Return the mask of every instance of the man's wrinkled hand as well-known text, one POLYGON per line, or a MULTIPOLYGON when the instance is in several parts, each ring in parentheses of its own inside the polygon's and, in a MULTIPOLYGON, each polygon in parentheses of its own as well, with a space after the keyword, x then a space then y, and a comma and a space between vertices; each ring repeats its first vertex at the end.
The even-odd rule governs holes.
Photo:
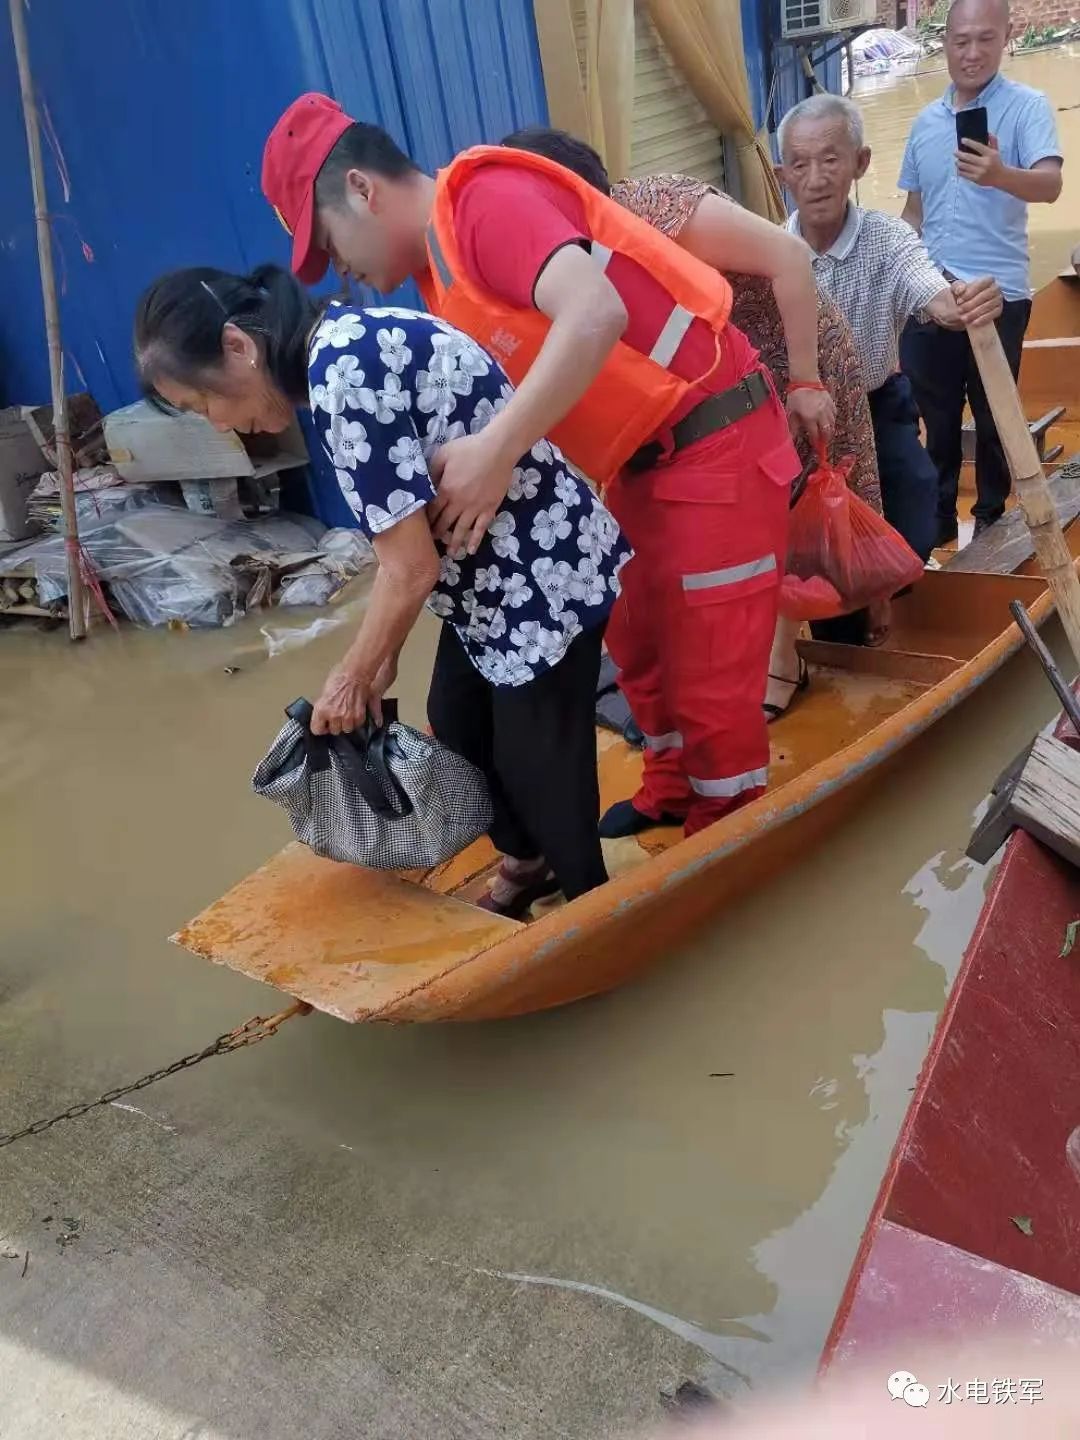
POLYGON ((370 682, 351 671, 346 662, 332 669, 314 706, 310 727, 313 734, 322 735, 347 734, 361 727, 366 721, 371 691, 370 682))
POLYGON ((834 431, 836 418, 835 403, 827 390, 796 388, 787 392, 786 408, 793 430, 802 432, 812 446, 827 445, 834 431))
POLYGON ((990 277, 981 277, 968 282, 956 281, 951 287, 959 316, 965 327, 976 327, 994 322, 1002 313, 1004 300, 999 285, 990 277))
POLYGON ((475 554, 488 528, 506 497, 513 478, 513 464, 508 464, 483 432, 449 441, 436 452, 429 466, 432 481, 437 487, 437 496, 427 507, 434 537, 443 543, 451 556, 475 554))
POLYGON ((957 170, 960 177, 980 186, 989 187, 999 186, 1004 174, 1005 167, 1000 155, 997 138, 990 135, 988 144, 984 145, 974 140, 965 138, 956 152, 957 170))

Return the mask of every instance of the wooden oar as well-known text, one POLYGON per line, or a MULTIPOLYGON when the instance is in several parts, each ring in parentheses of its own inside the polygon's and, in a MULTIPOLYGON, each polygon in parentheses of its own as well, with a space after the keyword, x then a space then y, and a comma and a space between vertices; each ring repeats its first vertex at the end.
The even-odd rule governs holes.
POLYGON ((986 396, 1008 463, 1020 507, 1032 538, 1036 557, 1051 590, 1071 650, 1080 668, 1080 583, 1023 410, 1018 392, 994 324, 987 324, 967 330, 986 396))

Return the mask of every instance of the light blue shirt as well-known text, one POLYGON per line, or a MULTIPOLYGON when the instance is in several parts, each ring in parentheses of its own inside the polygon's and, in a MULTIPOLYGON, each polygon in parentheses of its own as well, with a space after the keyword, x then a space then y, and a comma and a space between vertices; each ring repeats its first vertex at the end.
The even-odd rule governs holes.
POLYGON ((954 86, 917 116, 909 137, 899 177, 900 189, 921 193, 923 212, 922 238, 934 263, 963 281, 989 274, 998 282, 1007 301, 1031 298, 1026 203, 996 188, 979 186, 958 176, 956 168, 956 108, 987 107, 989 133, 997 139, 1002 160, 1010 167, 1029 169, 1042 159, 1062 158, 1053 111, 1045 94, 997 74, 969 106, 955 107, 954 86))

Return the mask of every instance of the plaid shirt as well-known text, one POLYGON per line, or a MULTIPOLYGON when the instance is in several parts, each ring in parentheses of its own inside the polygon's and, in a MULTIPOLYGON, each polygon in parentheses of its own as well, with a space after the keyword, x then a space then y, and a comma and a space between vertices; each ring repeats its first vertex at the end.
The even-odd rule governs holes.
MULTIPOLYGON (((923 311, 932 298, 949 285, 944 275, 932 263, 916 231, 898 218, 850 204, 842 231, 826 252, 814 256, 813 262, 818 288, 835 302, 846 317, 855 339, 868 393, 874 391, 899 369, 899 337, 908 320, 923 311)), ((788 221, 788 230, 801 236, 798 211, 788 221)))

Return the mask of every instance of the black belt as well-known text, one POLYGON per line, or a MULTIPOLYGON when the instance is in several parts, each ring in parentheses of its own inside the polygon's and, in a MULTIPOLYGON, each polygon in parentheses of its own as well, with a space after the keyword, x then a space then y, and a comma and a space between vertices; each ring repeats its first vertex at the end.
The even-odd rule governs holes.
POLYGON ((628 470, 637 473, 650 469, 664 456, 685 448, 711 434, 724 430, 754 412, 769 399, 772 391, 764 372, 757 369, 736 385, 704 400, 672 427, 672 443, 669 451, 658 441, 648 442, 633 453, 625 465, 628 470))

